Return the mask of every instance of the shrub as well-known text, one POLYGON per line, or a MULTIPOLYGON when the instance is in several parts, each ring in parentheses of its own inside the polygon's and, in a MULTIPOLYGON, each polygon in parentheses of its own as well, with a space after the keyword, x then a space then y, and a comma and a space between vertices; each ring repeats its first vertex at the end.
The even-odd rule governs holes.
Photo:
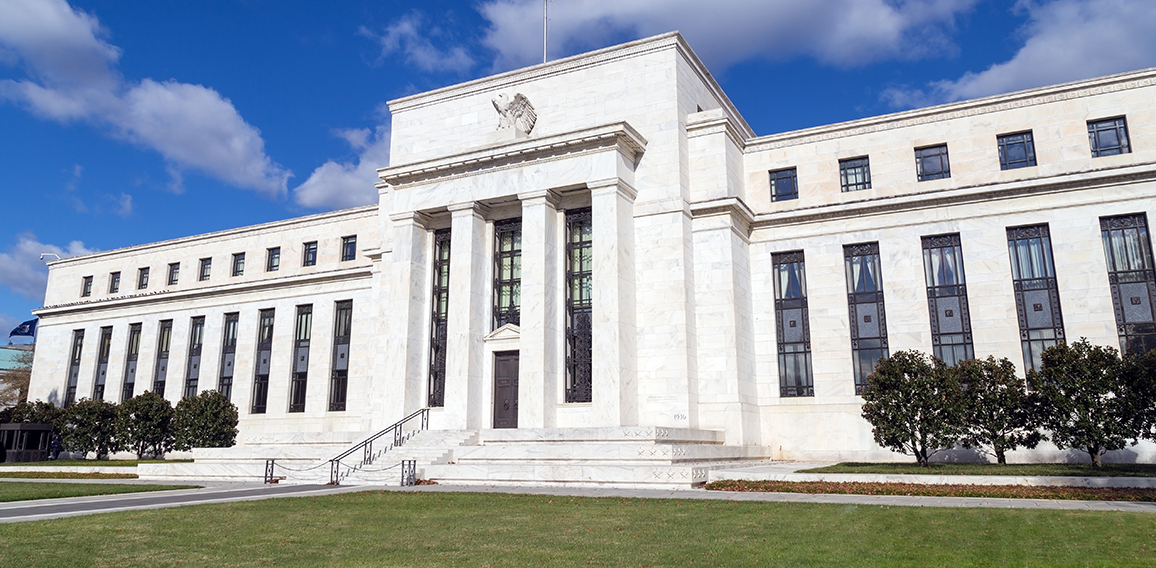
POLYGON ((1030 371, 1027 378, 1039 408, 1041 425, 1050 432, 1050 437, 1057 447, 1078 449, 1087 452, 1096 468, 1102 466, 1102 453, 1125 448, 1129 438, 1138 438, 1139 431, 1137 421, 1131 412, 1129 392, 1122 380, 1122 363, 1115 349, 1091 344, 1083 338, 1072 345, 1062 343, 1048 349, 1042 355, 1042 365, 1039 372, 1030 371))
POLYGON ((137 454, 138 458, 143 458, 147 452, 155 458, 162 458, 164 453, 172 449, 174 440, 173 427, 174 410, 169 402, 159 395, 150 391, 146 391, 140 395, 129 399, 121 403, 118 421, 118 435, 125 447, 137 454))
POLYGON ((957 374, 962 396, 960 423, 962 444, 995 456, 999 464, 1006 464, 1005 452, 1021 447, 1034 448, 1041 440, 1033 405, 1028 394, 1025 381, 1017 376, 1015 365, 1006 358, 998 359, 990 356, 985 360, 967 360, 959 362, 952 370, 957 374))
POLYGON ((117 437, 118 408, 115 404, 101 400, 92 400, 85 398, 65 410, 64 425, 61 435, 63 445, 67 450, 85 453, 95 452, 98 459, 120 449, 120 443, 117 437))
POLYGON ((930 359, 924 354, 917 351, 900 351, 879 361, 863 393, 862 415, 873 427, 874 439, 879 445, 905 454, 914 455, 920 465, 927 466, 929 457, 942 450, 954 446, 958 438, 959 390, 955 374, 938 359, 930 359))
POLYGON ((196 447, 229 447, 234 445, 237 433, 238 415, 237 407, 222 394, 214 390, 202 391, 197 397, 185 397, 176 406, 174 425, 175 438, 174 449, 187 450, 196 447))
POLYGON ((58 407, 51 403, 37 400, 33 402, 23 402, 15 406, 12 411, 11 422, 16 423, 31 423, 52 424, 58 433, 63 430, 65 418, 65 410, 58 407))
POLYGON ((1123 387, 1127 389, 1126 401, 1128 408, 1128 413, 1135 423, 1135 433, 1138 437, 1156 441, 1156 349, 1141 353, 1130 352, 1123 358, 1121 373, 1123 387))

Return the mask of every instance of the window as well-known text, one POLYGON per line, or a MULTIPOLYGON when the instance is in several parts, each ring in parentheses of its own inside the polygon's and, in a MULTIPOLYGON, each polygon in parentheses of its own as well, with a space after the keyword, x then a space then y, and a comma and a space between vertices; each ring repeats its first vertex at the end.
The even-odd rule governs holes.
POLYGON ((244 274, 245 264, 245 253, 233 253, 232 262, 232 270, 231 272, 233 277, 241 276, 244 274))
POLYGON ((1126 122, 1124 117, 1118 117, 1088 122, 1088 131, 1092 157, 1098 157, 1131 153, 1126 122))
POLYGON ((112 331, 113 327, 101 327, 98 345, 98 354, 93 388, 92 399, 98 401, 103 400, 104 393, 107 377, 107 368, 111 349, 112 331))
POLYGON ((269 272, 278 271, 280 262, 280 247, 267 248, 266 265, 266 271, 269 272))
POLYGON ((147 289, 149 282, 149 276, 150 270, 148 267, 138 268, 138 274, 137 289, 140 290, 147 289))
POLYGON ((590 208, 566 212, 566 296, 565 300, 566 314, 566 366, 565 403, 584 403, 592 401, 592 221, 590 208))
POLYGON ((341 245, 341 261, 347 261, 354 260, 356 256, 356 236, 348 236, 342 238, 341 245))
POLYGON ((798 199, 797 174, 796 168, 788 168, 769 172, 772 202, 798 199))
POLYGON ((778 346, 778 365, 781 397, 814 396, 806 287, 804 255, 803 251, 772 254, 775 299, 776 331, 778 346))
POLYGON ((203 341, 205 317, 201 316, 191 318, 190 324, 189 345, 184 393, 183 397, 197 397, 199 382, 199 372, 203 341))
POLYGON ((352 311, 353 300, 337 301, 335 307, 334 330, 334 340, 329 401, 329 411, 344 411, 346 407, 348 380, 349 349, 351 337, 352 311))
POLYGON ((84 330, 74 330, 73 335, 72 347, 70 353, 70 361, 69 372, 66 385, 66 391, 64 401, 64 407, 70 407, 75 401, 83 346, 84 330))
POLYGON ((876 364, 880 359, 888 356, 888 347, 878 242, 845 246, 844 248, 855 388, 855 394, 860 394, 876 364))
POLYGON ((256 414, 266 413, 271 353, 273 336, 275 309, 260 309, 258 332, 254 384, 252 396, 251 413, 256 414))
POLYGON ((521 219, 517 219, 494 223, 495 236, 493 329, 509 323, 520 324, 520 285, 521 263, 521 219))
POLYGON ((997 136, 1000 164, 1001 170, 1006 170, 1037 166, 1032 135, 1031 131, 1001 135, 997 136))
POLYGON ((91 296, 92 288, 93 276, 86 276, 82 278, 82 284, 81 297, 87 297, 91 296))
POLYGON ((157 359, 153 383, 153 392, 163 397, 165 390, 167 375, 167 367, 171 343, 172 329, 172 320, 164 320, 160 322, 158 337, 157 359))
POLYGON ((1026 369, 1040 370, 1042 351, 1064 340, 1063 320, 1054 269, 1049 229, 1046 225, 1008 228, 1007 233, 1022 350, 1026 369))
POLYGON ((135 381, 140 350, 142 323, 135 323, 130 325, 127 346, 126 363, 125 374, 122 386, 121 402, 134 397, 135 381))
POLYGON ((843 192, 863 190, 871 188, 870 170, 868 156, 842 160, 839 161, 840 171, 841 187, 843 192))
POLYGON ((238 333, 239 313, 225 313, 222 343, 222 354, 220 368, 220 373, 217 390, 231 401, 231 389, 233 382, 235 357, 238 333))
POLYGON ((111 272, 109 279, 109 294, 114 294, 119 293, 121 272, 111 272))
POLYGON ((950 170, 947 145, 938 145, 929 147, 921 148, 915 150, 918 181, 925 181, 950 178, 950 170))
POLYGON ((433 286, 432 297, 430 366, 428 380, 428 407, 444 407, 445 369, 446 361, 449 279, 451 233, 448 228, 434 231, 433 286))
POLYGON ((1153 302, 1156 297, 1156 277, 1149 233, 1147 229, 1146 213, 1134 214, 1100 219, 1109 279, 1120 343, 1121 352, 1131 351, 1141 353, 1156 348, 1156 318, 1153 309, 1153 302))
POLYGON ((951 366, 962 360, 974 358, 972 338, 960 238, 959 234, 922 237, 922 244, 934 356, 951 366))
POLYGON ((210 279, 212 258, 201 258, 199 264, 199 268, 198 281, 206 281, 210 279))
POLYGON ((296 311, 296 320, 289 402, 289 412, 304 412, 306 404, 307 382, 310 340, 311 340, 312 305, 298 305, 296 311))
POLYGON ((302 266, 312 266, 316 265, 317 257, 317 241, 303 243, 303 255, 302 266))
POLYGON ((180 267, 180 263, 179 262, 175 263, 170 263, 168 266, 167 281, 167 285, 171 286, 177 284, 179 280, 180 267))

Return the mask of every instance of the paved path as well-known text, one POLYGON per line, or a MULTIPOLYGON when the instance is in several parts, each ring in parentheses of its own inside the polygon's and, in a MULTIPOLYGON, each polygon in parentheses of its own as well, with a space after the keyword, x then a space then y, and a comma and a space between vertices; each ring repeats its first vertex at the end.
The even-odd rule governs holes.
MULTIPOLYGON (((161 508, 186 505, 254 500, 282 497, 296 497, 333 494, 374 489, 366 486, 280 485, 269 485, 246 483, 211 484, 202 488, 152 492, 24 501, 0 503, 0 522, 11 522, 39 520, 107 512, 161 508)), ((29 480, 55 482, 66 480, 29 480)), ((90 482, 95 480, 82 480, 82 482, 90 482)))

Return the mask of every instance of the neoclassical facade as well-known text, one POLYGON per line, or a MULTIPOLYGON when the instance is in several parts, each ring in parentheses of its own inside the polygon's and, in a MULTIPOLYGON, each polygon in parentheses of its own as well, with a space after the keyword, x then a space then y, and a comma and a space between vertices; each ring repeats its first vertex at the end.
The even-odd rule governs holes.
MULTIPOLYGON (((919 349, 949 361, 978 356, 1008 357, 1024 372, 1056 341, 1085 337, 1097 344, 1147 349, 1156 343, 1152 303, 1156 290, 1147 214, 1156 209, 1156 68, 767 136, 757 136, 683 39, 672 33, 394 100, 390 165, 379 170, 379 204, 55 261, 50 273, 30 396, 63 404, 89 396, 116 401, 151 389, 172 400, 210 388, 227 392, 242 412, 238 452, 265 444, 346 446, 420 408, 429 407, 432 430, 519 429, 557 440, 584 429, 638 428, 685 433, 710 431, 725 446, 756 448, 775 459, 906 460, 874 445, 858 393, 876 360, 898 350, 919 349)), ((1037 450, 1038 458, 1064 458, 1051 447, 1037 450)), ((1150 461, 1152 446, 1127 451, 1150 461)))

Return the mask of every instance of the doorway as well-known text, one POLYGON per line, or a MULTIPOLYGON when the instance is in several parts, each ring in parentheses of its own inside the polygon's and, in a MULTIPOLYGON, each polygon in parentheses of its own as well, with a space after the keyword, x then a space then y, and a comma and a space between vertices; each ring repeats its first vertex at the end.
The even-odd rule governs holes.
POLYGON ((517 428, 518 418, 518 393, 519 351, 509 351, 507 352, 498 352, 494 354, 494 397, 493 428, 517 428))

